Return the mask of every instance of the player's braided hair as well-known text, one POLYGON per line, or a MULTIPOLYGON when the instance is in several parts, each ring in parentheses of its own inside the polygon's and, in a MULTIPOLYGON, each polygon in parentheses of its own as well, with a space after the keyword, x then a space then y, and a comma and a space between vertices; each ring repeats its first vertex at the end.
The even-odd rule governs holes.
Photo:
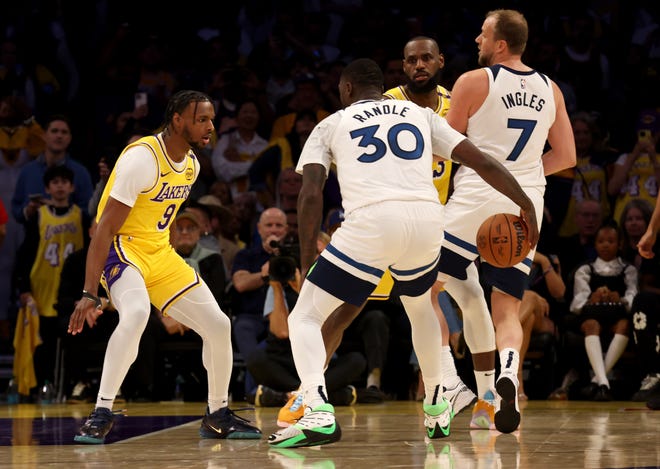
MULTIPOLYGON (((177 113, 181 114, 187 107, 190 103, 208 102, 212 102, 211 98, 205 93, 193 90, 181 90, 174 94, 169 100, 165 111, 164 122, 165 127, 169 125, 172 121, 174 114, 177 113)), ((195 113, 196 115, 196 108, 195 113)))

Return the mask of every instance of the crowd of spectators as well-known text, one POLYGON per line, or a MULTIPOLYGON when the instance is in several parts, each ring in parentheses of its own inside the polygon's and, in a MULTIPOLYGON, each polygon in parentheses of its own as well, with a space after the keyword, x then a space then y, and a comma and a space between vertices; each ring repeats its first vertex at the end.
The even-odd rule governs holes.
MULTIPOLYGON (((210 4, 200 8, 180 8, 170 14, 157 2, 35 2, 5 5, 0 20, 0 202, 9 214, 0 251, 0 352, 11 353, 16 312, 21 305, 12 276, 25 235, 25 225, 47 197, 42 180, 47 165, 64 164, 74 170, 73 201, 93 217, 95 205, 115 160, 128 141, 159 129, 166 101, 175 90, 189 88, 207 92, 216 103, 216 139, 198 155, 202 170, 187 210, 199 218, 188 224, 199 231, 199 246, 221 255, 227 291, 217 291, 229 313, 239 318, 243 285, 231 277, 244 268, 242 248, 260 251, 261 264, 253 266, 256 276, 248 288, 261 303, 253 307, 263 340, 268 330, 261 313, 268 284, 261 267, 270 255, 262 246, 260 216, 272 206, 284 212, 288 228, 296 227, 295 204, 301 177, 291 171, 314 124, 341 107, 336 87, 344 64, 357 57, 370 57, 382 64, 387 88, 404 83, 400 52, 407 39, 420 34, 437 39, 446 62, 440 83, 449 89, 461 73, 476 66, 477 51, 474 39, 491 2, 472 2, 469 8, 460 5, 414 6, 394 1, 248 1, 210 4)), ((557 261, 544 264, 559 266, 566 285, 565 302, 545 294, 554 325, 563 333, 573 292, 572 274, 580 261, 595 260, 594 236, 601 220, 613 216, 617 222, 626 223, 625 203, 641 197, 654 204, 657 194, 657 139, 660 127, 660 6, 655 2, 636 0, 625 3, 618 1, 586 1, 564 7, 518 2, 531 27, 524 61, 554 79, 562 89, 573 124, 578 154, 577 168, 548 178, 546 213, 540 251, 557 261)), ((325 214, 342 207, 335 174, 330 173, 325 189, 325 214)), ((567 373, 578 366, 565 361, 561 369, 567 373)), ((631 247, 629 231, 621 235, 631 247)))

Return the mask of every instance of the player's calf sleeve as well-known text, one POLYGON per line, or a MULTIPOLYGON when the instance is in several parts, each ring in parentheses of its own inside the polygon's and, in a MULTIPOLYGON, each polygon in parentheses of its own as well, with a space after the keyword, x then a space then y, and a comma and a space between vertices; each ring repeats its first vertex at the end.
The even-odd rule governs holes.
POLYGON ((467 269, 467 280, 459 280, 449 276, 445 284, 445 289, 454 299, 462 312, 463 318, 464 335, 466 342, 472 354, 492 351, 496 349, 495 335, 492 320, 485 298, 484 292, 480 284, 476 266, 473 262, 467 269))

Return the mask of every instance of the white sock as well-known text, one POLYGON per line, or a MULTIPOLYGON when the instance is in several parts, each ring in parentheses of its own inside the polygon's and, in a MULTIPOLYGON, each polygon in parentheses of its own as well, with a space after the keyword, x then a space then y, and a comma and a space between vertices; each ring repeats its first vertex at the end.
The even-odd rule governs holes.
POLYGON ((619 334, 615 334, 610 343, 605 356, 604 364, 605 368, 605 372, 608 373, 613 367, 626 349, 629 339, 626 335, 619 334))
POLYGON ((442 376, 442 381, 444 388, 451 389, 462 383, 457 373, 453 356, 449 345, 443 345, 441 354, 442 376))
POLYGON ((519 352, 513 348, 504 348, 500 353, 500 373, 511 373, 515 376, 517 376, 518 369, 519 365, 519 352))
POLYGON ((369 374, 367 378, 367 387, 369 387, 373 386, 379 389, 380 389, 381 377, 381 370, 378 368, 374 368, 369 374))
POLYGON ((484 398, 486 392, 490 391, 495 389, 495 369, 484 371, 474 371, 475 379, 479 398, 484 398))
POLYGON ((424 385, 425 390, 424 403, 428 405, 432 405, 439 404, 442 400, 442 387, 438 385, 424 385))
POLYGON ((226 399, 213 399, 209 398, 208 401, 209 413, 212 413, 224 407, 228 407, 228 400, 226 399))
POLYGON ((585 348, 593 371, 595 375, 594 379, 597 384, 609 386, 609 382, 606 376, 605 366, 602 353, 602 348, 599 335, 587 335, 585 338, 585 348))
POLYGON ((328 402, 322 397, 324 396, 327 398, 328 395, 327 390, 324 385, 317 385, 309 388, 305 388, 303 392, 303 400, 304 404, 312 409, 328 402))

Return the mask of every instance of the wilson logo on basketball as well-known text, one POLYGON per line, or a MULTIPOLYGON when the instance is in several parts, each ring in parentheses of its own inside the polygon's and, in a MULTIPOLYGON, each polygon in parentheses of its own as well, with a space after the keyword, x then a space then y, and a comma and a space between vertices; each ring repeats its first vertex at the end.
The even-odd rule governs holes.
POLYGON ((519 257, 526 246, 526 231, 523 225, 520 221, 514 221, 512 224, 516 234, 515 238, 516 242, 516 248, 514 253, 514 257, 519 257))
POLYGON ((524 260, 530 250, 525 223, 516 215, 508 213, 497 213, 485 219, 478 229, 476 239, 478 252, 483 260, 495 267, 511 267, 524 260))

